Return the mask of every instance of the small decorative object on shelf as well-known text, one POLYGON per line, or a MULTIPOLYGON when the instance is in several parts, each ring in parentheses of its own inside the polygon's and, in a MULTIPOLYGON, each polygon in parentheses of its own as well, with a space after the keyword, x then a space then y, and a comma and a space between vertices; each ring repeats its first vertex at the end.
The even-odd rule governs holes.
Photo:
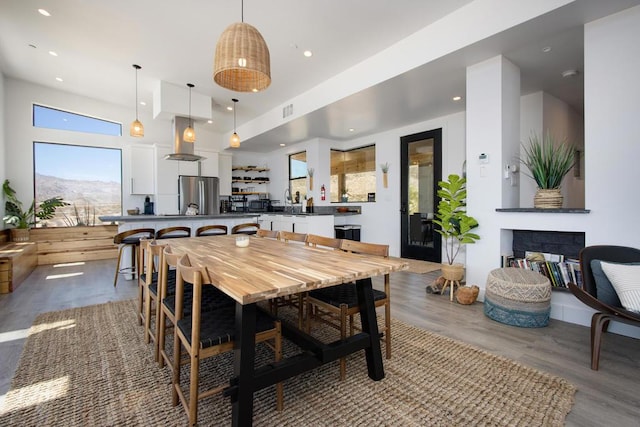
POLYGON ((308 168, 307 173, 308 171, 309 179, 309 190, 312 191, 313 189, 313 182, 314 168, 308 168))
POLYGON ((383 186, 384 188, 388 188, 388 177, 389 163, 382 163, 384 164, 380 164, 383 174, 383 186))

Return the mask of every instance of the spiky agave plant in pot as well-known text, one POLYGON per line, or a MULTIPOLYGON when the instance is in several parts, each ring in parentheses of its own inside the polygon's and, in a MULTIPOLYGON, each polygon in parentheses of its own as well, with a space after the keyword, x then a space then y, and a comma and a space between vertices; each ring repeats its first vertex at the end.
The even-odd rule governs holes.
POLYGON ((466 214, 466 179, 451 173, 446 181, 440 181, 437 194, 440 198, 435 217, 433 222, 439 226, 435 231, 441 235, 447 259, 446 263, 442 262, 442 273, 445 280, 460 281, 464 275, 464 264, 454 263, 463 245, 472 244, 479 240, 480 236, 472 231, 479 225, 476 219, 466 214))
POLYGON ((524 174, 535 180, 538 187, 534 199, 534 207, 545 209, 561 208, 563 204, 563 197, 561 193, 561 185, 564 178, 574 165, 574 147, 565 141, 556 141, 547 130, 546 136, 541 140, 534 131, 530 137, 528 146, 523 146, 524 157, 520 160, 529 171, 524 174))

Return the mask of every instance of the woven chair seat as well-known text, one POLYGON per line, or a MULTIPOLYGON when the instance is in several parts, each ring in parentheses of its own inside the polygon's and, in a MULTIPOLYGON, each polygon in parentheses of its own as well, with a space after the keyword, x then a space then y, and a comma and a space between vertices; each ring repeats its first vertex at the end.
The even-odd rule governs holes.
MULTIPOLYGON (((200 348, 207 348, 233 341, 235 337, 235 306, 225 306, 212 311, 203 312, 201 317, 200 340, 200 348)), ((256 333, 267 331, 274 328, 274 324, 275 318, 260 309, 256 310, 256 333)), ((178 327, 191 345, 192 321, 191 316, 186 316, 177 322, 178 327)))
MULTIPOLYGON (((212 286, 204 285, 202 289, 201 308, 202 312, 216 310, 222 307, 235 307, 235 301, 218 289, 212 286)), ((183 315, 187 316, 191 315, 193 297, 192 284, 185 283, 184 301, 183 308, 183 315)), ((167 297, 163 299, 163 303, 173 316, 175 316, 175 292, 172 294, 167 294, 167 297)))
MULTIPOLYGON (((173 284, 173 293, 175 293, 176 271, 170 269, 167 276, 168 288, 173 284)), ((152 279, 150 288, 155 296, 157 293, 158 273, 154 272, 152 275, 152 279)), ((140 279, 146 283, 146 273, 140 274, 140 279)))
MULTIPOLYGON (((340 305, 345 304, 350 308, 356 307, 358 303, 356 287, 355 283, 349 283, 316 290, 309 292, 309 296, 336 307, 340 307, 340 305)), ((379 290, 373 289, 374 302, 387 298, 385 292, 379 290)))

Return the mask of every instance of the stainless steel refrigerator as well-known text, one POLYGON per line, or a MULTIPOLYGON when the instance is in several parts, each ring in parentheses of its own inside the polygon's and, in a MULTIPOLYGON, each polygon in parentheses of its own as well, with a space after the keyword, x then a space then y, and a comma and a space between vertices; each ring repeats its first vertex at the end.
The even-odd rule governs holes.
POLYGON ((215 177, 193 176, 179 175, 179 207, 181 215, 185 215, 190 204, 196 204, 198 207, 198 215, 211 215, 219 213, 219 179, 215 177))

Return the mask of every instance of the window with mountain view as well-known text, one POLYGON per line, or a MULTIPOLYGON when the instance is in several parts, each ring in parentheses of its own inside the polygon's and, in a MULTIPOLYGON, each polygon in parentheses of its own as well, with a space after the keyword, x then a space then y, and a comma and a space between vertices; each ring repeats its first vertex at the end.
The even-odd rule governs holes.
POLYGON ((121 189, 122 171, 121 150, 117 149, 38 142, 33 142, 35 198, 36 203, 58 196, 70 205, 57 209, 55 218, 37 224, 40 226, 60 226, 97 225, 101 223, 98 217, 104 215, 122 215, 122 198, 121 189))

